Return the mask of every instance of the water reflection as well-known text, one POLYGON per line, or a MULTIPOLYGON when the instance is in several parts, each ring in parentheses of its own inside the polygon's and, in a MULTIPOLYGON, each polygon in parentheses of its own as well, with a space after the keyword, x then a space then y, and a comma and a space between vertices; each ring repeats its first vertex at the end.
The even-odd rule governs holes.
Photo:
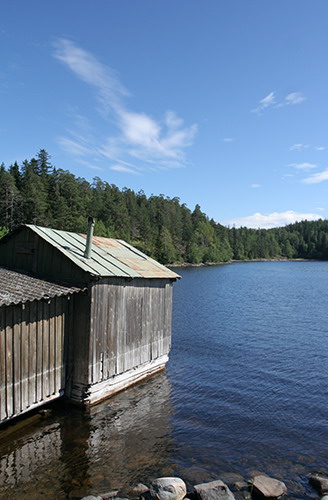
POLYGON ((164 372, 104 402, 85 411, 75 407, 55 407, 51 417, 9 440, 0 437, 0 499, 55 499, 74 498, 94 493, 99 493, 118 488, 127 488, 131 485, 159 475, 172 473, 170 458, 172 451, 171 427, 172 407, 170 398, 171 387, 164 372))

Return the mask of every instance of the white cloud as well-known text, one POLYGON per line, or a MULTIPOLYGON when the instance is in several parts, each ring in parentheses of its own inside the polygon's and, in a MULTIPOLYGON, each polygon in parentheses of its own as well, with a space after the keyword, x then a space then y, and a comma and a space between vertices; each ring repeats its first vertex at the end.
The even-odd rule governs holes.
POLYGON ((314 149, 318 151, 322 151, 326 149, 324 146, 315 146, 314 149))
POLYGON ((299 92, 292 92, 294 93, 289 93, 285 98, 285 104, 288 105, 293 105, 301 103, 307 99, 299 92))
POLYGON ((228 138, 224 138, 223 141, 224 142, 228 142, 226 143, 233 142, 236 140, 234 138, 226 137, 228 138))
POLYGON ((250 111, 260 114, 265 109, 269 107, 279 108, 290 105, 294 105, 299 104, 307 99, 299 92, 293 92, 288 94, 279 102, 277 102, 277 97, 275 92, 271 92, 266 96, 260 100, 258 106, 250 111))
POLYGON ((328 169, 327 169, 323 171, 322 172, 313 174, 313 175, 302 180, 303 183, 308 184, 314 184, 323 182, 328 180, 328 169))
POLYGON ((260 184, 251 184, 251 188, 260 188, 260 184))
POLYGON ((99 171, 103 171, 104 170, 103 168, 98 166, 93 163, 79 159, 78 162, 86 166, 91 169, 99 171))
POLYGON ((263 215, 260 213, 256 213, 252 215, 229 220, 225 222, 225 224, 232 225, 239 227, 260 228, 267 229, 275 227, 279 227, 302 220, 317 220, 321 218, 318 214, 304 213, 299 213, 292 210, 289 210, 284 212, 275 212, 267 215, 263 215))
POLYGON ((165 121, 167 126, 171 129, 176 129, 182 126, 183 124, 183 120, 179 118, 175 112, 170 110, 166 112, 165 117, 165 121))
POLYGON ((86 83, 95 87, 100 93, 98 96, 103 103, 114 107, 119 106, 121 96, 126 96, 130 94, 119 81, 117 73, 97 60, 93 55, 82 49, 69 40, 61 38, 54 44, 55 48, 54 57, 61 61, 65 65, 77 76, 86 83))
POLYGON ((304 162, 302 163, 292 163, 288 165, 291 166, 297 169, 304 170, 310 170, 316 168, 318 168, 318 165, 312 163, 304 162))
POLYGON ((288 148, 289 150, 290 151, 303 151, 305 149, 309 148, 309 145, 300 143, 297 143, 292 145, 288 148))
POLYGON ((92 153, 92 149, 72 139, 64 137, 60 137, 57 139, 57 143, 61 146, 63 150, 73 155, 74 156, 86 156, 92 153))
POLYGON ((264 109, 275 104, 275 99, 276 97, 275 92, 270 92, 269 94, 259 101, 259 102, 258 106, 254 109, 251 111, 260 114, 264 109))
MULTIPOLYGON (((117 130, 116 135, 112 135, 101 141, 97 139, 96 144, 89 144, 92 153, 100 158, 105 158, 122 163, 129 163, 132 159, 137 162, 156 163, 158 168, 168 168, 169 161, 173 161, 175 167, 181 167, 186 165, 186 148, 192 145, 197 132, 197 125, 185 126, 182 119, 172 110, 168 110, 161 121, 141 112, 135 112, 127 108, 125 101, 130 94, 121 83, 116 72, 100 62, 91 54, 67 39, 59 39, 55 45, 54 57, 60 61, 66 66, 81 80, 96 89, 96 95, 102 107, 97 112, 108 117, 117 130)), ((88 148, 85 143, 79 144, 76 133, 73 141, 71 137, 58 139, 59 144, 74 155, 88 154, 88 148)))
POLYGON ((112 167, 109 168, 114 171, 125 173, 136 175, 140 175, 140 172, 136 171, 131 168, 118 164, 110 166, 112 167))

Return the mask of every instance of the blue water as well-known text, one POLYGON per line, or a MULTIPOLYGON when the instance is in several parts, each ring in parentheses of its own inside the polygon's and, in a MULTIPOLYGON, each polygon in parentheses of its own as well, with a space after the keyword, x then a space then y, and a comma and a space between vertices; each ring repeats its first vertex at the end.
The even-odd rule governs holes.
POLYGON ((258 470, 285 481, 289 489, 288 498, 318 498, 308 484, 307 475, 313 471, 328 471, 328 262, 253 262, 209 267, 177 269, 182 278, 174 287, 173 338, 171 354, 166 372, 135 386, 86 412, 70 407, 54 406, 52 415, 42 423, 24 430, 13 439, 0 442, 0 499, 76 498, 121 487, 126 488, 140 481, 148 482, 156 476, 179 475, 190 485, 217 478, 232 482, 236 474, 247 480, 251 471, 258 470))
MULTIPOLYGON (((175 409, 175 435, 180 447, 179 460, 182 466, 192 464, 187 455, 193 455, 198 467, 209 473, 240 472, 246 476, 254 468, 287 480, 301 482, 306 489, 307 474, 313 470, 328 469, 328 374, 327 365, 328 343, 328 262, 262 262, 257 263, 239 263, 223 266, 179 270, 183 279, 175 286, 174 330, 175 338, 168 375, 173 382, 172 395, 175 409)), ((296 496, 301 495, 297 485, 293 485, 296 496)))

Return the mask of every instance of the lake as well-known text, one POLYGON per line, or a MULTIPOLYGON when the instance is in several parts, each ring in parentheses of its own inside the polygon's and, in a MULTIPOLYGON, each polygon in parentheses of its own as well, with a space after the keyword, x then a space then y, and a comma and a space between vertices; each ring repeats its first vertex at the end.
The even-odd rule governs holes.
POLYGON ((230 480, 237 474, 247 479, 252 471, 259 470, 284 481, 289 489, 288 498, 318 498, 308 484, 307 474, 314 471, 328 471, 328 377, 327 362, 328 340, 328 262, 251 262, 207 267, 177 269, 182 278, 174 287, 173 339, 170 359, 166 371, 119 394, 87 411, 61 404, 53 404, 51 416, 0 443, 0 499, 54 499, 75 498, 148 481, 157 476, 178 475, 189 485, 218 478, 230 480))

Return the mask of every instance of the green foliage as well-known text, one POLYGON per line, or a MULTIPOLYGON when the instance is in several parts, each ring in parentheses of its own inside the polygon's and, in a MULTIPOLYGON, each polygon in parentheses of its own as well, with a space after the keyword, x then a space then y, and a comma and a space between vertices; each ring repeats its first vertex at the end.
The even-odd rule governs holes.
POLYGON ((197 264, 203 263, 253 259, 290 258, 328 259, 328 221, 322 220, 313 222, 305 221, 279 228, 264 230, 227 228, 208 218, 201 210, 199 205, 192 211, 177 198, 170 199, 162 194, 147 197, 143 191, 136 193, 127 187, 121 190, 116 186, 103 181, 97 176, 91 184, 83 178, 76 177, 68 171, 54 168, 50 162, 50 155, 42 148, 31 161, 25 160, 20 167, 16 162, 8 167, 0 164, 0 237, 4 236, 8 230, 13 230, 22 223, 31 223, 76 232, 86 233, 88 216, 92 215, 96 220, 94 235, 124 239, 144 252, 163 263, 186 262, 197 264))
POLYGON ((3 237, 9 232, 7 228, 5 227, 0 227, 0 240, 3 237))

